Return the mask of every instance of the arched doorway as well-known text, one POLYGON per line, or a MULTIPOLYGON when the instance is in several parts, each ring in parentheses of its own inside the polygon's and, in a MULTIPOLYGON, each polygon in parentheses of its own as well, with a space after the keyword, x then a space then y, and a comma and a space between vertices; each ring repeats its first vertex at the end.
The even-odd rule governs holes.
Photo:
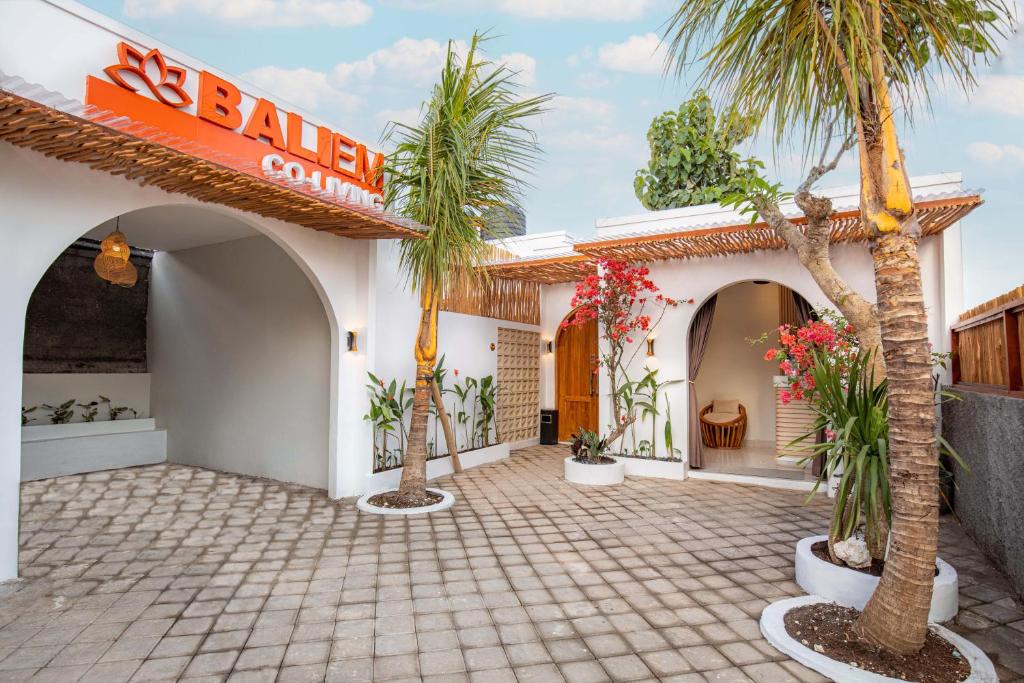
POLYGON ((559 441, 569 440, 581 428, 597 432, 599 420, 598 387, 599 378, 596 372, 598 365, 598 337, 596 320, 589 320, 585 325, 560 327, 556 339, 556 403, 559 414, 559 441))
POLYGON ((779 325, 801 325, 814 315, 812 307, 801 294, 777 282, 766 280, 749 280, 730 284, 720 289, 700 306, 689 331, 690 350, 703 349, 700 359, 690 357, 690 364, 697 363, 698 371, 691 378, 691 422, 699 431, 690 442, 689 465, 710 473, 803 480, 811 477, 811 471, 797 464, 804 455, 789 445, 808 431, 814 420, 809 407, 795 404, 781 405, 777 395, 780 387, 777 364, 763 360, 766 349, 777 345, 779 325))
POLYGON ((22 476, 27 479, 166 461, 281 480, 324 489, 329 483, 332 333, 325 306, 309 277, 277 242, 236 217, 198 206, 166 205, 132 211, 96 226, 59 255, 36 286, 27 306, 22 401, 27 408, 41 407, 28 415, 27 427, 41 427, 22 447, 22 476), (116 227, 126 235, 139 276, 134 287, 120 288, 101 279, 93 269, 98 243, 116 227), (59 444, 89 455, 69 464, 60 458, 59 444), (71 415, 52 425, 53 409, 71 399, 71 415), (102 449, 88 443, 92 437, 102 441, 102 449), (69 426, 74 439, 59 432, 69 426))

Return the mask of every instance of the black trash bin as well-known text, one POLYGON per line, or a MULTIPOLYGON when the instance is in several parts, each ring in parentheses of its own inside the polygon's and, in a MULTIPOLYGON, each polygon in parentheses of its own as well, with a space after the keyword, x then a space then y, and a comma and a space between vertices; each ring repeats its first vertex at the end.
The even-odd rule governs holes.
POLYGON ((540 412, 540 444, 545 445, 557 445, 558 441, 558 410, 542 409, 540 412))

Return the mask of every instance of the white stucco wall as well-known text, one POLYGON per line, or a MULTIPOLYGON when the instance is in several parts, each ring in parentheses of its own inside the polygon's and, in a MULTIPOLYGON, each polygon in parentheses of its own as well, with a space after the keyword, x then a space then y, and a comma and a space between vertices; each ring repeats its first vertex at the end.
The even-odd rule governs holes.
MULTIPOLYGON (((398 270, 399 243, 391 241, 378 241, 371 245, 373 272, 370 279, 374 289, 371 295, 376 342, 369 347, 367 367, 384 380, 406 380, 411 388, 415 378, 414 341, 420 317, 419 299, 408 290, 406 281, 398 270)), ((458 369, 460 382, 467 376, 478 378, 497 374, 497 353, 489 347, 497 342, 499 327, 537 331, 541 327, 489 318, 446 312, 440 312, 438 328, 438 358, 444 357, 447 370, 446 386, 450 388, 456 379, 452 371, 458 369)), ((435 439, 430 422, 430 438, 434 438, 441 453, 446 452, 443 435, 435 439)), ((368 393, 363 390, 363 403, 359 404, 360 415, 364 414, 368 406, 368 393)), ((372 455, 368 453, 365 459, 366 474, 372 471, 372 455)), ((449 408, 453 407, 454 396, 446 396, 449 408)))
POLYGON ((327 489, 329 461, 330 330, 323 307, 309 281, 290 258, 267 237, 259 236, 173 252, 157 252, 153 259, 148 320, 153 413, 159 428, 168 430, 168 461, 276 479, 327 489))
POLYGON ((365 470, 359 460, 360 454, 370 452, 370 430, 361 420, 365 407, 365 354, 343 352, 344 330, 359 329, 368 343, 368 242, 355 241, 172 194, 89 169, 82 165, 49 159, 41 155, 0 142, 0 236, 8 247, 7 266, 0 271, 0 286, 6 294, 0 310, 0 436, 0 581, 17 575, 17 541, 21 435, 20 412, 22 393, 24 322, 28 299, 47 267, 69 244, 92 228, 120 214, 144 208, 171 205, 189 205, 232 216, 271 239, 302 270, 321 301, 331 331, 329 397, 329 471, 327 485, 331 497, 350 496, 362 492, 365 470))
POLYGON ((700 408, 717 399, 738 399, 746 408, 748 416, 747 441, 773 441, 775 436, 775 412, 773 378, 777 371, 777 364, 763 361, 765 345, 752 346, 747 340, 759 338, 764 332, 772 332, 779 326, 778 285, 773 284, 757 285, 746 281, 729 287, 719 292, 708 346, 696 383, 697 397, 700 408))
MULTIPOLYGON (((651 278, 667 296, 682 300, 695 299, 695 304, 682 303, 667 313, 655 333, 659 380, 687 378, 687 335, 694 313, 710 295, 734 283, 758 279, 771 280, 801 293, 814 307, 829 307, 828 301, 792 253, 780 250, 702 259, 661 261, 650 264, 651 278)), ((958 243, 942 236, 924 239, 920 251, 925 304, 929 314, 930 340, 936 350, 948 350, 949 342, 945 321, 957 314, 948 309, 959 301, 955 282, 944 280, 943 263, 957 262, 958 243)), ((865 244, 836 245, 832 250, 835 267, 851 286, 871 300, 875 298, 872 260, 865 244)), ((686 384, 681 383, 665 389, 669 398, 676 447, 683 449, 685 459, 687 395, 686 384)), ((568 312, 571 284, 543 287, 545 332, 568 312)), ((601 376, 600 426, 605 430, 611 421, 609 383, 603 370, 601 376)), ((554 398, 554 363, 544 363, 542 367, 546 401, 554 398)), ((642 350, 630 370, 632 376, 641 377, 646 355, 642 350)), ((663 419, 657 421, 657 433, 661 439, 663 419)), ((641 428, 649 434, 650 424, 641 428)))

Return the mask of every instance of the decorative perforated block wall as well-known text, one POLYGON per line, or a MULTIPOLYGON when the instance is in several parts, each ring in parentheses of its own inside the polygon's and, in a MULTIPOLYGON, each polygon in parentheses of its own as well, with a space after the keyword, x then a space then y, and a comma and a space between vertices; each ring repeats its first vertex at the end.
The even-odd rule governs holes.
POLYGON ((540 332, 498 327, 497 356, 497 366, 498 402, 496 416, 498 437, 504 442, 513 442, 534 438, 538 435, 539 419, 540 360, 540 332))

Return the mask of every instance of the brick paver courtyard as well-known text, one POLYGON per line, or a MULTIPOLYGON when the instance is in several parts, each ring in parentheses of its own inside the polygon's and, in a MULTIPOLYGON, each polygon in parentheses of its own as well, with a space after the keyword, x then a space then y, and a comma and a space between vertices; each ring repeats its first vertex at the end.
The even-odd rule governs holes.
MULTIPOLYGON (((178 465, 151 466, 29 483, 22 486, 22 575, 26 580, 0 587, 0 680, 101 681, 153 680, 310 681, 609 681, 813 681, 821 678, 773 650, 760 636, 756 619, 768 601, 802 593, 793 581, 792 552, 799 537, 823 531, 828 508, 824 499, 804 507, 802 493, 700 481, 629 480, 620 487, 586 489, 561 480, 562 448, 538 447, 516 452, 510 460, 438 481, 458 498, 454 509, 427 517, 385 518, 356 512, 352 500, 332 502, 320 491, 178 465)), ((995 657, 1002 680, 1024 677, 1024 614, 1005 585, 951 520, 944 520, 942 553, 961 573, 961 630, 995 657)))

